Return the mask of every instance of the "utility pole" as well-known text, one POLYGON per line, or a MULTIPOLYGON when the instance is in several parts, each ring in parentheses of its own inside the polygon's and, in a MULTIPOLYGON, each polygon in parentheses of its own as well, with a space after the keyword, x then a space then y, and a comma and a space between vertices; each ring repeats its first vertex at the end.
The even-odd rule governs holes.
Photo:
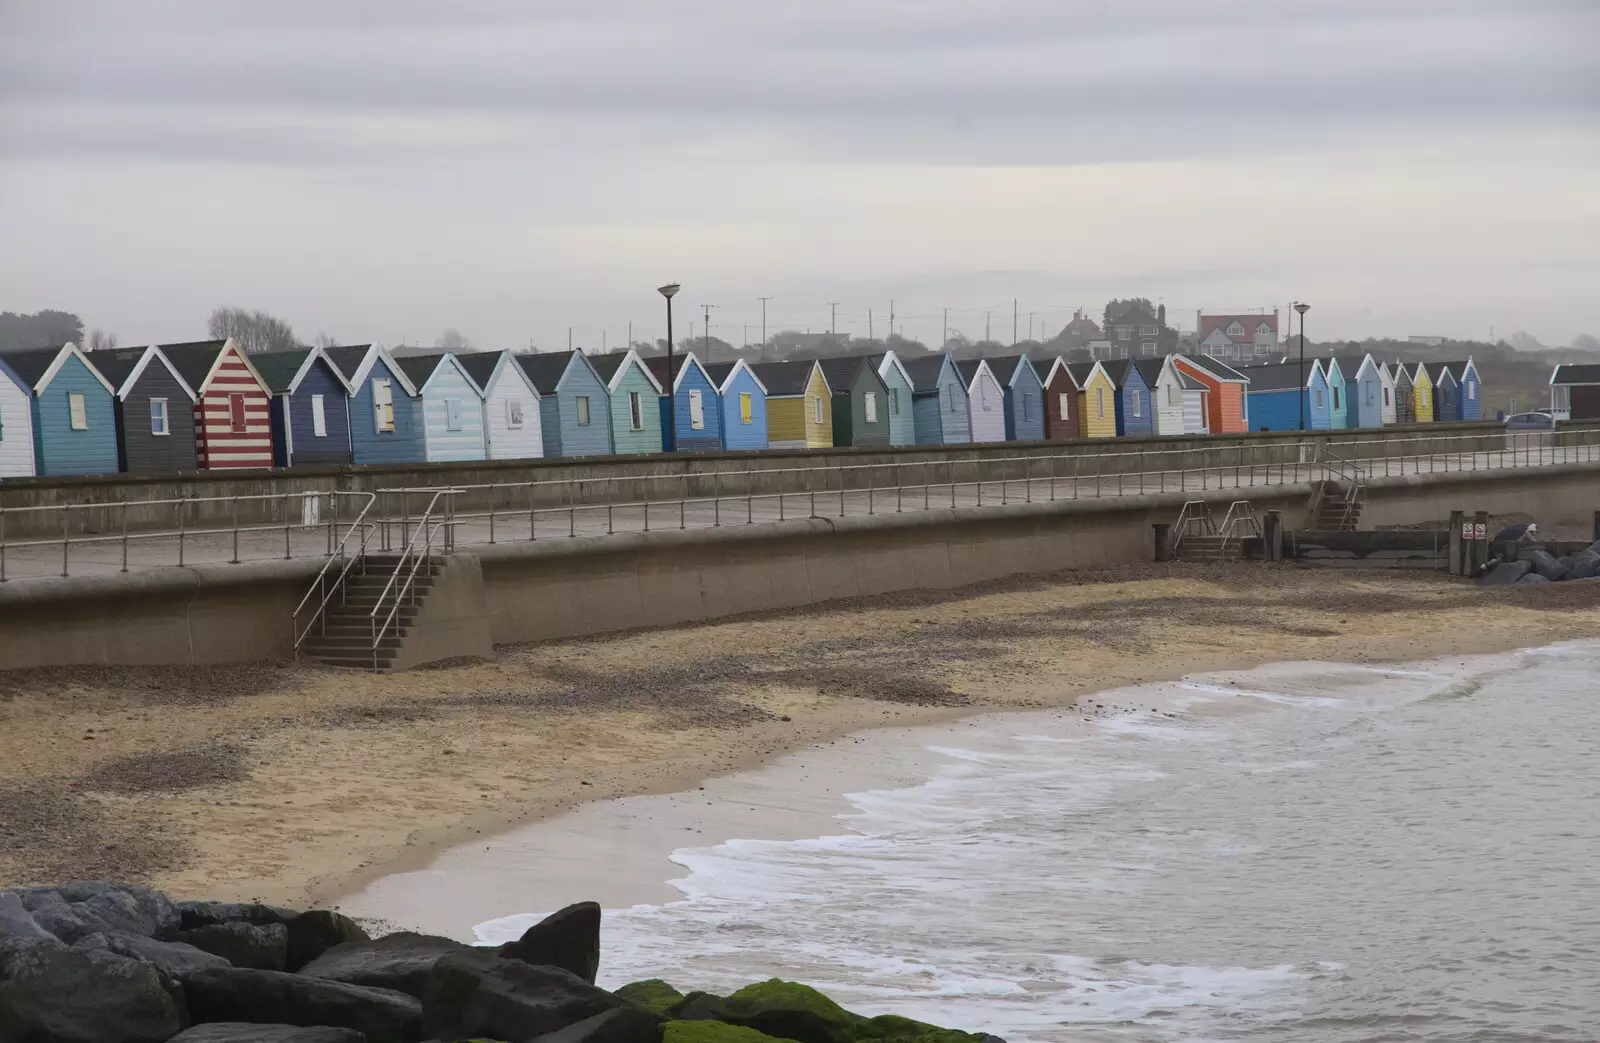
POLYGON ((1019 306, 1018 299, 1014 297, 1013 302, 1013 335, 1012 346, 1015 347, 1018 342, 1019 311, 1018 313, 1019 306))
POLYGON ((840 302, 829 302, 831 310, 830 329, 830 337, 836 339, 837 335, 837 308, 840 302))
POLYGON ((943 330, 942 339, 940 345, 940 352, 944 351, 949 339, 948 332, 949 327, 948 320, 948 314, 949 310, 947 307, 943 309, 943 330))
POLYGON ((870 341, 874 338, 873 321, 873 312, 871 308, 868 309, 869 323, 869 335, 868 340, 870 341))
MULTIPOLYGON (((703 304, 704 324, 704 349, 705 357, 702 361, 709 363, 711 359, 710 331, 711 327, 709 313, 711 309, 718 306, 703 304)), ((671 376, 669 373, 669 381, 671 376)))
POLYGON ((569 352, 573 350, 573 328, 569 326, 567 339, 569 352))
POLYGON ((889 313, 889 320, 888 333, 886 337, 886 342, 894 336, 895 303, 892 298, 889 303, 890 308, 889 313))
POLYGON ((606 328, 602 328, 602 350, 601 354, 607 354, 608 338, 608 332, 606 328))
POLYGON ((771 296, 757 298, 762 302, 762 345, 764 350, 767 339, 767 303, 773 299, 771 296))
POLYGON ((628 346, 631 350, 634 342, 633 337, 633 323, 631 319, 628 324, 628 346))
POLYGON ((1028 338, 1030 342, 1034 341, 1034 324, 1036 313, 1031 311, 1029 314, 1029 336, 1028 338))
POLYGON ((992 338, 991 333, 991 313, 986 310, 985 313, 985 341, 986 343, 990 342, 992 338))

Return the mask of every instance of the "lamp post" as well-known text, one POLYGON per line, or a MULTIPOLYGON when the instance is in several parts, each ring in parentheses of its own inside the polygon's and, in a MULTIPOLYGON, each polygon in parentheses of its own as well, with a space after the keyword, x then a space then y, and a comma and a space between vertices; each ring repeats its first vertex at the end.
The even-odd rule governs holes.
POLYGON ((676 436, 675 421, 675 397, 671 392, 674 355, 674 343, 672 327, 672 300, 682 287, 675 283, 659 287, 658 290, 666 300, 667 316, 667 379, 666 383, 668 390, 667 399, 668 415, 666 429, 666 444, 662 448, 667 452, 675 451, 676 436))
POLYGON ((1299 352, 1299 371, 1300 429, 1305 431, 1305 406, 1306 394, 1304 317, 1311 305, 1303 302, 1294 303, 1294 308, 1300 317, 1299 352))

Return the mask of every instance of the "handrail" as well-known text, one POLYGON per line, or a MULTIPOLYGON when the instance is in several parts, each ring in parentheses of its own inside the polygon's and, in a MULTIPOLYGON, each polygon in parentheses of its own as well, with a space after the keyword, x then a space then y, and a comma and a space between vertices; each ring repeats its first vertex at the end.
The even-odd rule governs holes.
POLYGON ((1249 533, 1257 537, 1262 536, 1262 528, 1253 506, 1249 501, 1237 500, 1230 505, 1219 531, 1222 538, 1222 551, 1226 552, 1230 543, 1235 537, 1235 530, 1243 525, 1249 533))
POLYGON ((376 494, 368 494, 368 500, 327 559, 293 613, 292 624, 295 633, 294 650, 297 659, 303 643, 318 622, 326 623, 326 610, 336 591, 343 598, 349 573, 358 564, 364 564, 368 537, 375 526, 367 521, 367 515, 376 503, 376 494), (300 615, 312 597, 320 588, 324 595, 303 630, 299 626, 300 615), (336 560, 342 563, 339 574, 330 590, 325 584, 326 576, 336 560), (346 551, 352 537, 358 531, 362 539, 355 555, 346 558, 346 551))
POLYGON ((1197 524, 1201 530, 1197 535, 1208 536, 1216 534, 1215 524, 1208 504, 1204 501, 1189 501, 1184 504, 1173 530, 1174 534, 1172 552, 1175 556, 1180 553, 1183 542, 1190 534, 1189 530, 1197 524))
MULTIPOLYGON (((379 649, 394 623, 403 599, 409 596, 414 598, 414 584, 417 571, 420 566, 431 563, 433 537, 442 528, 447 528, 454 523, 450 513, 451 500, 458 491, 454 489, 440 489, 435 492, 422 516, 417 519, 414 530, 389 579, 368 615, 371 638, 371 649, 374 673, 379 669, 379 649), (395 599, 380 627, 377 618, 392 590, 395 599), (445 498, 445 517, 440 520, 433 517, 441 498, 445 498), (406 569, 408 558, 411 564, 398 590, 395 585, 401 582, 401 572, 406 569), (419 538, 424 542, 421 553, 416 552, 419 538)), ((451 537, 447 530, 445 538, 447 545, 451 537)))

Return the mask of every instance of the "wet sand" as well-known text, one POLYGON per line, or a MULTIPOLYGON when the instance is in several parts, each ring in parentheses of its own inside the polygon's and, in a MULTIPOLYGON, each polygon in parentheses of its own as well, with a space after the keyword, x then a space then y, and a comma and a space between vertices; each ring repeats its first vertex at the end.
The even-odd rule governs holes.
POLYGON ((1600 584, 1485 590, 1437 575, 1331 573, 1286 566, 1200 566, 1175 564, 1079 572, 992 584, 952 594, 909 594, 703 625, 500 650, 493 661, 379 677, 283 665, 196 669, 77 668, 0 674, 0 887, 103 875, 145 881, 180 894, 299 903, 337 899, 388 873, 423 868, 448 847, 602 799, 693 790, 702 781, 768 764, 781 754, 878 726, 915 726, 987 711, 1074 705, 1085 694, 1151 681, 1288 660, 1400 661, 1528 646, 1600 634, 1600 584))

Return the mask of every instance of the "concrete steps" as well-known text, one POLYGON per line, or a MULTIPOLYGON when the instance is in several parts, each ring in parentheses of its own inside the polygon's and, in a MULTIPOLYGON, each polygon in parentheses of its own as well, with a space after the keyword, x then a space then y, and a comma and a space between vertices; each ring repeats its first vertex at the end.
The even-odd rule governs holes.
POLYGON ((1243 558, 1242 540, 1238 538, 1231 539, 1218 535, 1197 535, 1184 538, 1178 549, 1178 555, 1182 560, 1201 561, 1237 561, 1243 558))
MULTIPOLYGON (((330 603, 321 621, 301 647, 301 654, 311 660, 330 667, 382 671, 392 666, 421 607, 443 567, 438 562, 417 569, 412 585, 412 593, 397 605, 391 593, 376 623, 377 629, 388 628, 374 649, 373 641, 374 625, 373 613, 391 582, 400 560, 397 555, 367 556, 364 570, 346 578, 343 596, 330 603)), ((396 590, 405 582, 403 577, 395 583, 396 590)))
POLYGON ((1326 480, 1322 484, 1316 510, 1310 521, 1311 527, 1319 531, 1358 531, 1365 502, 1360 498, 1355 503, 1346 505, 1351 494, 1346 487, 1332 480, 1326 480))

